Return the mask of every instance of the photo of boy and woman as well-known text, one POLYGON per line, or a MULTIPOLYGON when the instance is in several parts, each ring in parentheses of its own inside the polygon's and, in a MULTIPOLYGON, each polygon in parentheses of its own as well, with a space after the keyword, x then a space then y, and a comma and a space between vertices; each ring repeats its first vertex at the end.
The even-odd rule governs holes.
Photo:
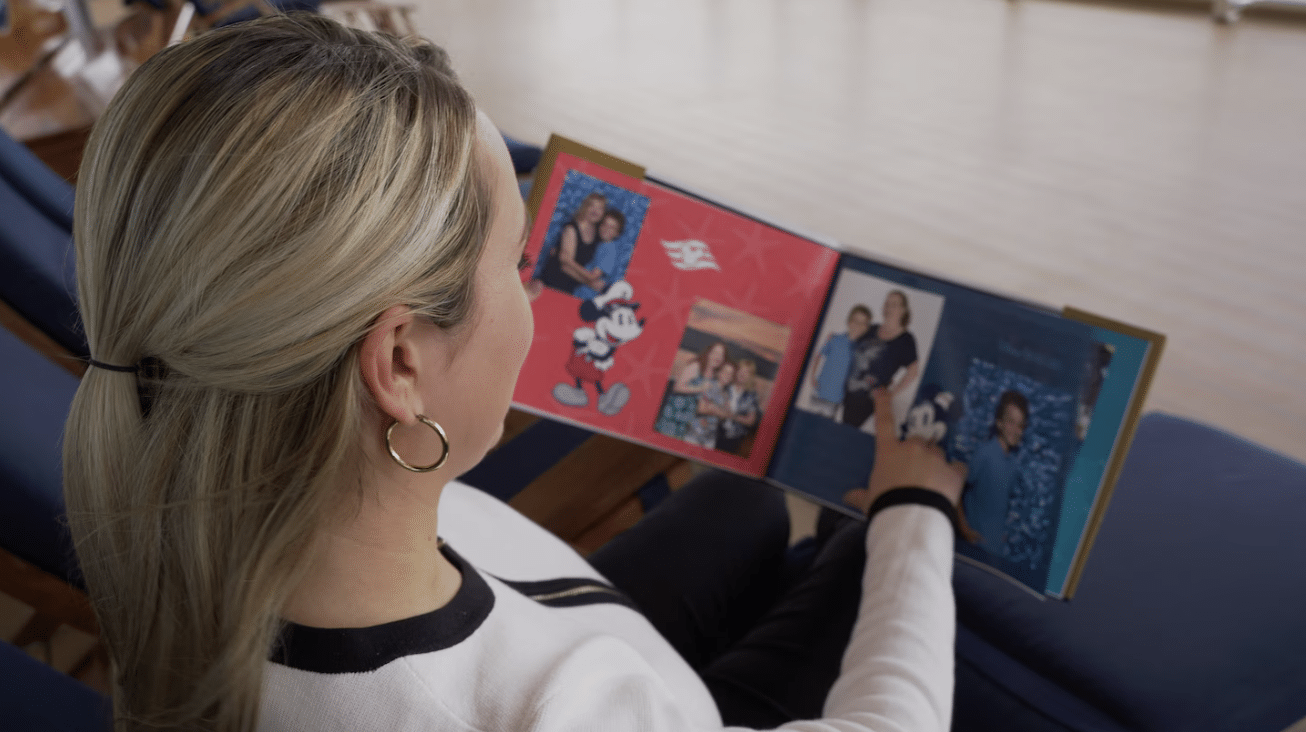
POLYGON ((872 390, 883 387, 889 390, 894 409, 894 422, 902 423, 919 385, 919 374, 933 344, 944 301, 942 296, 909 288, 846 268, 841 272, 815 342, 821 345, 815 349, 796 401, 797 408, 873 434, 874 428, 872 390), (878 321, 874 307, 879 309, 878 321))
POLYGON ((532 275, 534 289, 546 287, 583 299, 591 299, 624 276, 649 205, 647 197, 576 171, 568 171, 552 214, 535 270, 532 275))
POLYGON ((693 307, 670 373, 667 385, 654 427, 660 433, 702 447, 744 457, 749 456, 756 430, 769 401, 778 364, 789 337, 789 328, 750 314, 706 300, 699 300, 693 307))

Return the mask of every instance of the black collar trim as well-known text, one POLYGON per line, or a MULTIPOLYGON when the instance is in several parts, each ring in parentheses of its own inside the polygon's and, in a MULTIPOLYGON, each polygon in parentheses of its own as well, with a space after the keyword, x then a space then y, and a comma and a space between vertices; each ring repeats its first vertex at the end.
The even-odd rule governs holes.
POLYGON ((462 583, 457 593, 448 604, 429 613, 371 627, 331 629, 285 623, 270 658, 273 662, 299 670, 328 674, 371 672, 401 657, 448 649, 463 641, 481 626, 493 608, 495 600, 492 590, 478 572, 446 545, 440 549, 462 575, 462 583))

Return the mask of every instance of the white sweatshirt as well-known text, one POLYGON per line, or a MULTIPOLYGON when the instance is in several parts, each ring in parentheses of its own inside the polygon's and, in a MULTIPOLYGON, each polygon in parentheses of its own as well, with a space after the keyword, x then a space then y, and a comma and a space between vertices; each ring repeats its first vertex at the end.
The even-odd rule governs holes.
MULTIPOLYGON (((716 704, 697 675, 641 614, 623 604, 625 597, 607 590, 604 579, 567 545, 490 495, 453 481, 446 487, 440 509, 440 530, 450 557, 463 573, 462 587, 449 605, 427 614, 371 628, 326 630, 293 626, 285 646, 266 671, 259 730, 426 732, 438 730, 647 731, 721 730, 716 704)), ((886 509, 876 516, 867 535, 866 579, 859 616, 839 676, 827 699, 824 719, 789 723, 782 730, 942 732, 950 729, 955 613, 951 585, 953 535, 947 517, 932 507, 905 505, 886 509)))

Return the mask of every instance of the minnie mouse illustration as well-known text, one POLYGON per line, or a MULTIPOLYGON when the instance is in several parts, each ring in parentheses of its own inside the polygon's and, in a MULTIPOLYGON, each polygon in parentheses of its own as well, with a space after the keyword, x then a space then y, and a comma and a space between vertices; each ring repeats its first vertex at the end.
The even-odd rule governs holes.
POLYGON ((597 394, 597 408, 600 413, 611 416, 617 414, 630 399, 630 390, 625 384, 615 383, 605 390, 602 383, 606 372, 613 365, 616 348, 637 338, 643 331, 644 320, 635 318, 639 303, 632 302, 634 291, 628 282, 620 280, 610 285, 603 293, 581 303, 579 311, 582 320, 593 325, 577 328, 573 334, 573 352, 565 366, 565 370, 574 380, 574 385, 565 382, 556 384, 552 392, 555 399, 562 404, 575 407, 584 407, 590 402, 584 386, 585 382, 594 382, 597 394))

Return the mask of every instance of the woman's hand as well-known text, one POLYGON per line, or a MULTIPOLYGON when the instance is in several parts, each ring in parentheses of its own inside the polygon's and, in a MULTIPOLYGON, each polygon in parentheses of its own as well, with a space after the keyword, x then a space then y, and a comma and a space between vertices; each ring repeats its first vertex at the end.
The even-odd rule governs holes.
POLYGON ((867 487, 849 490, 844 497, 845 502, 865 512, 879 495, 893 488, 911 486, 936 491, 956 505, 960 499, 965 473, 964 467, 947 462, 942 449, 919 438, 898 439, 888 391, 880 387, 871 393, 875 403, 876 451, 874 465, 867 487))

